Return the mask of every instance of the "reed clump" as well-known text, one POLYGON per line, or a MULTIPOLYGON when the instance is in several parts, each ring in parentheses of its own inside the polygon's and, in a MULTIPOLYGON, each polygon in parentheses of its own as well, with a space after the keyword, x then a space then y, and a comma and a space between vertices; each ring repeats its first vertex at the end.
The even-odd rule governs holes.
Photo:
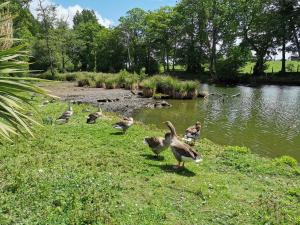
POLYGON ((147 79, 143 81, 141 86, 142 86, 143 91, 145 97, 151 97, 156 94, 154 93, 159 93, 170 96, 171 98, 178 99, 192 99, 197 97, 198 93, 199 86, 199 82, 195 81, 181 81, 177 79, 170 76, 157 75, 147 79), (150 96, 151 94, 152 92, 152 96, 150 96))

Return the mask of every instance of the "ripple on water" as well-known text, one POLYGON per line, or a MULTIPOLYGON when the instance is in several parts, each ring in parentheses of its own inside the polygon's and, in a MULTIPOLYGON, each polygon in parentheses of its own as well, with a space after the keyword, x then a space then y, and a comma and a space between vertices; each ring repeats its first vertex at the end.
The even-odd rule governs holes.
POLYGON ((161 122, 167 120, 173 121, 179 133, 182 134, 186 128, 198 120, 202 123, 202 137, 206 137, 217 143, 227 145, 243 145, 248 147, 260 154, 273 157, 287 154, 292 156, 300 161, 300 87, 290 87, 269 85, 257 88, 241 86, 226 88, 205 85, 204 87, 211 93, 228 94, 226 95, 231 96, 237 93, 242 93, 239 97, 232 98, 227 96, 224 101, 216 97, 209 98, 208 100, 200 99, 188 101, 176 100, 169 100, 173 107, 169 109, 141 110, 134 115, 135 119, 141 120, 146 123, 156 124, 158 127, 165 128, 161 122))

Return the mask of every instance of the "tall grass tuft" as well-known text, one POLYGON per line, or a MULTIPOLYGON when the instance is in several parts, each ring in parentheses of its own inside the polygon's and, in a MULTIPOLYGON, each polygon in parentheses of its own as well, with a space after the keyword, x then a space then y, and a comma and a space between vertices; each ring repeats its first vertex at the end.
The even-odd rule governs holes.
POLYGON ((143 93, 144 91, 145 93, 145 97, 150 97, 151 93, 155 94, 155 92, 164 94, 176 99, 192 99, 196 97, 197 97, 198 93, 199 83, 195 81, 181 81, 177 79, 170 76, 157 75, 147 79, 142 82, 143 93))

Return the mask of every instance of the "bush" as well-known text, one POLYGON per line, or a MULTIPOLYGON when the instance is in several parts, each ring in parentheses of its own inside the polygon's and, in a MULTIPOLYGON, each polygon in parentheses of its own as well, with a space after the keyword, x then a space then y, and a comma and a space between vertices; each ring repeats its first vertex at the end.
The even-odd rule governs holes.
POLYGON ((297 160, 292 157, 288 156, 283 156, 279 158, 275 158, 274 161, 276 165, 287 165, 293 168, 295 168, 296 167, 298 163, 297 164, 297 160))
POLYGON ((49 69, 48 71, 47 69, 47 71, 43 73, 38 75, 37 78, 51 80, 57 80, 58 76, 58 73, 56 69, 54 72, 54 77, 49 69))
POLYGON ((106 88, 105 82, 108 78, 108 75, 102 74, 101 74, 95 78, 95 87, 98 88, 106 88))
POLYGON ((69 73, 65 75, 65 80, 68 81, 76 81, 77 78, 76 73, 69 73))
POLYGON ((198 93, 198 91, 199 83, 195 81, 181 81, 177 79, 170 76, 157 75, 147 79, 142 82, 142 89, 148 89, 144 91, 147 97, 150 97, 151 94, 156 94, 154 93, 156 92, 161 93, 165 95, 167 95, 173 98, 182 99, 187 98, 191 99, 197 97, 198 93), (155 92, 152 90, 154 90, 154 86, 155 88, 155 92))
POLYGON ((95 86, 95 82, 92 76, 87 75, 83 75, 83 74, 79 76, 78 77, 77 79, 78 87, 93 87, 95 86))
POLYGON ((144 80, 141 84, 141 85, 143 89, 143 96, 146 97, 151 97, 155 94, 156 90, 156 83, 155 79, 151 78, 144 80))
POLYGON ((236 146, 226 146, 225 149, 225 151, 229 151, 239 153, 246 154, 251 152, 251 151, 250 149, 246 147, 236 146))
POLYGON ((116 75, 112 75, 108 77, 105 81, 105 85, 107 89, 114 89, 118 87, 119 79, 120 78, 116 75))

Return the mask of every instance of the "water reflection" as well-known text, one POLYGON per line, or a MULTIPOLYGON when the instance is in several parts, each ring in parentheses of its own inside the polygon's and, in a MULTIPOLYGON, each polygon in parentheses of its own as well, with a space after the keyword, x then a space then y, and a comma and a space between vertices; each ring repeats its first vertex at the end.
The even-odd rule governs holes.
POLYGON ((158 127, 165 128, 162 122, 168 120, 173 121, 179 133, 183 133, 186 127, 198 120, 203 124, 202 135, 217 143, 227 145, 244 145, 249 147, 254 151, 263 155, 273 157, 288 154, 300 160, 300 87, 276 86, 272 85, 256 88, 241 86, 224 88, 204 84, 201 88, 206 91, 223 95, 223 97, 213 96, 207 100, 203 99, 181 101, 179 100, 169 100, 173 107, 169 109, 146 109, 136 112, 135 118, 149 124, 156 124, 158 127), (241 93, 239 97, 230 97, 238 93, 241 93))

